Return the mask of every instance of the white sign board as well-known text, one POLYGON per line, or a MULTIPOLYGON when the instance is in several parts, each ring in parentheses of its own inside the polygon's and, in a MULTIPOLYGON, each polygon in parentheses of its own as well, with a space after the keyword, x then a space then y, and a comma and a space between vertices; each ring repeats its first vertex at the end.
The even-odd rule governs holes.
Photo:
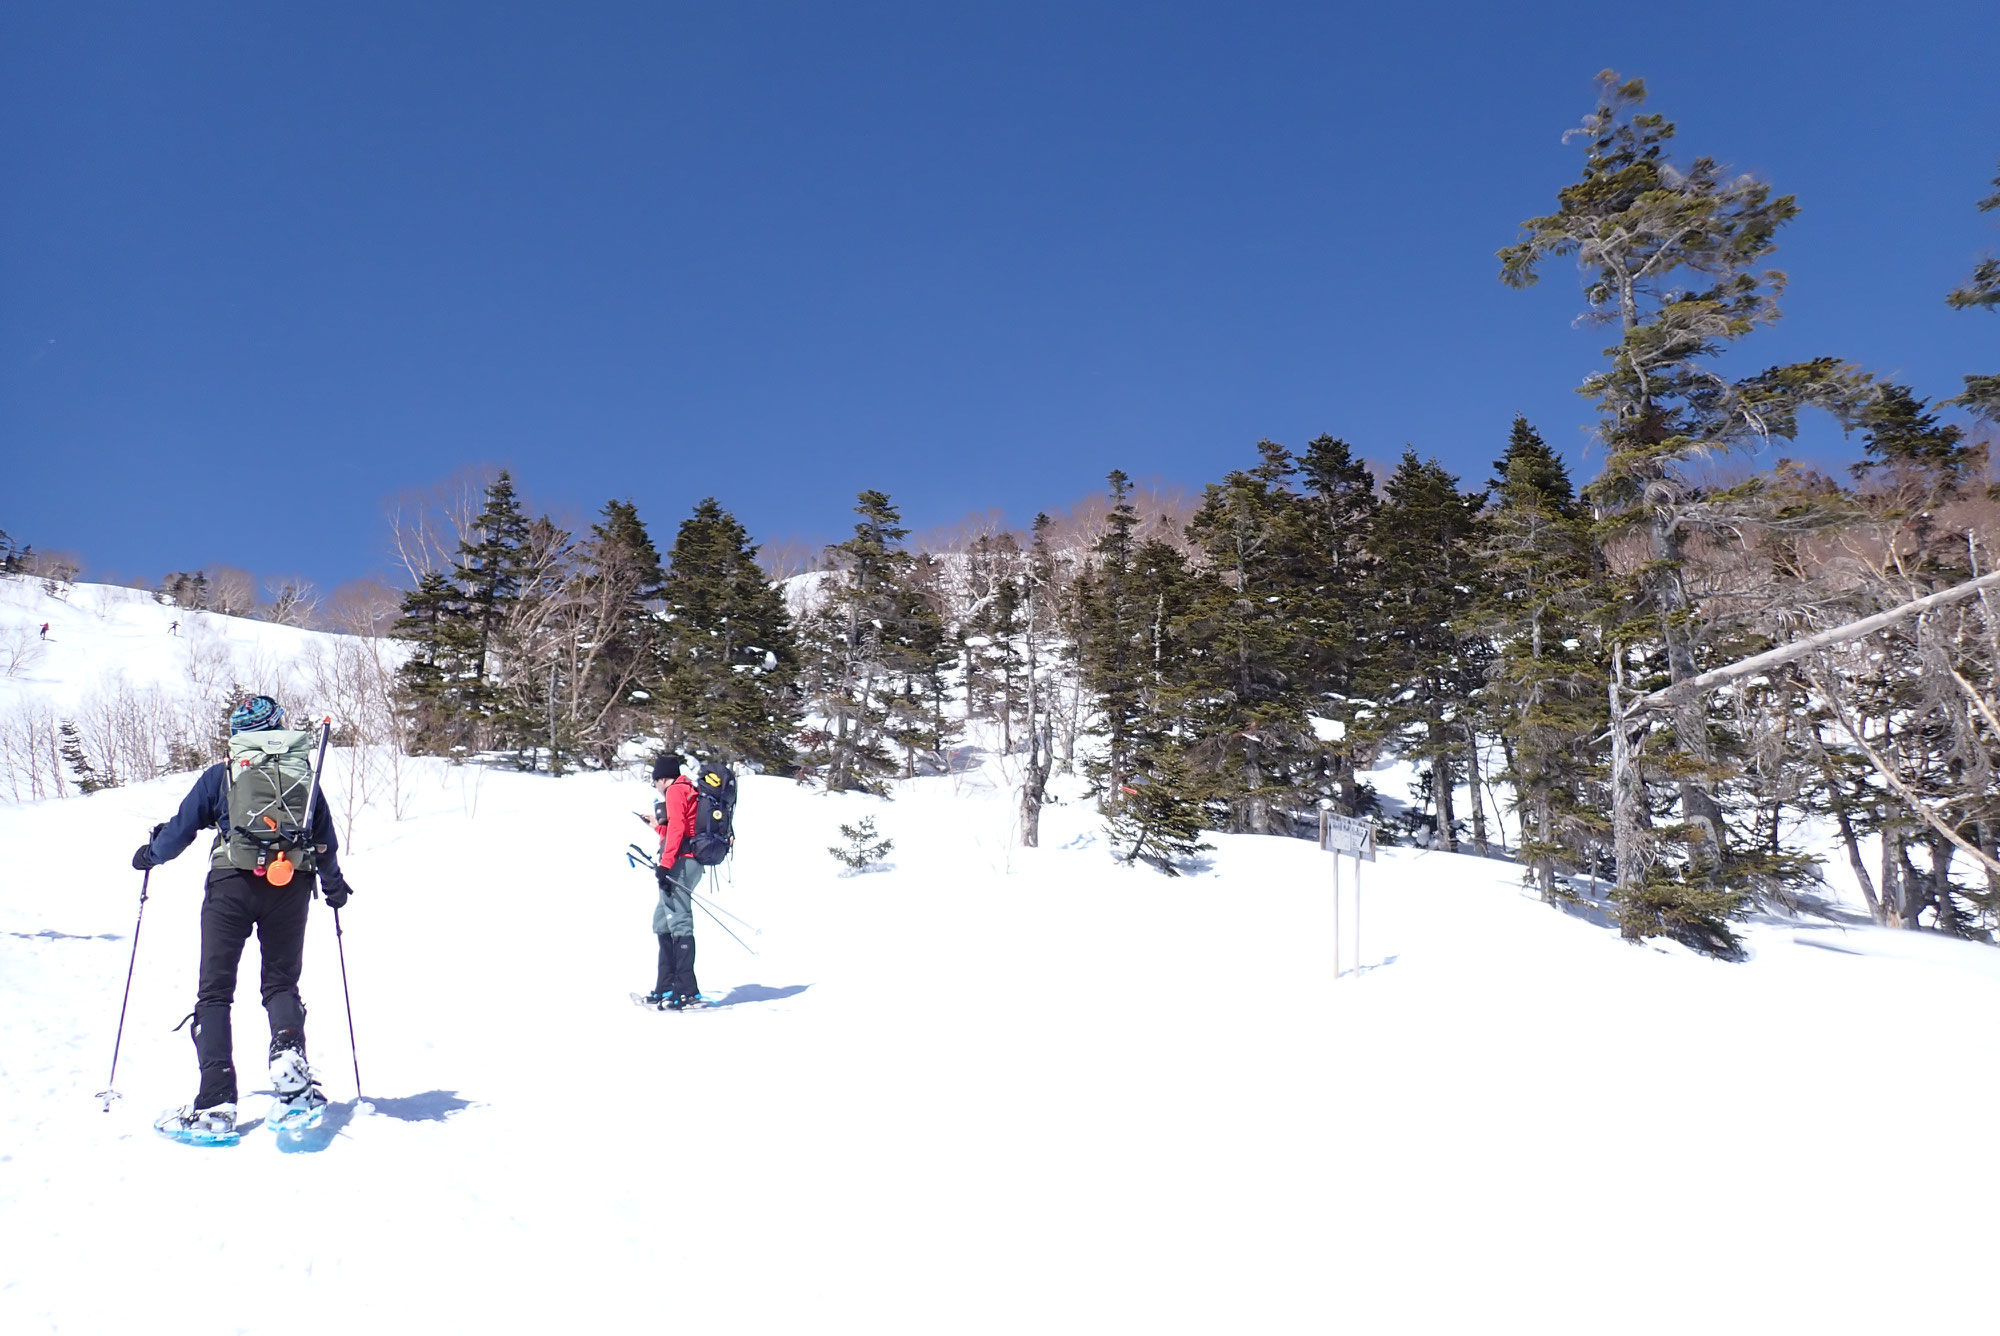
POLYGON ((1374 828, 1370 821, 1344 817, 1328 812, 1322 814, 1320 838, 1321 849, 1338 854, 1348 854, 1360 861, 1376 862, 1374 828))

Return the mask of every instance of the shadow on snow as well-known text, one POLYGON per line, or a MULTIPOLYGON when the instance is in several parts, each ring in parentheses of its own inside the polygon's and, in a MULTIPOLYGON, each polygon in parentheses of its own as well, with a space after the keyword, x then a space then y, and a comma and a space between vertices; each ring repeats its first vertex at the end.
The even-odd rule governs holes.
POLYGON ((411 1096, 394 1098, 370 1097, 363 1100, 328 1103, 319 1126, 300 1132, 278 1131, 276 1148, 285 1154, 316 1153, 326 1150, 356 1116, 358 1104, 366 1103, 372 1114, 406 1122, 441 1122, 472 1106, 472 1102, 457 1095, 455 1091, 435 1090, 411 1096))
POLYGON ((786 999, 806 991, 811 985, 795 985, 777 988, 756 984, 747 984, 734 987, 725 997, 711 1005, 715 1008, 786 999))
POLYGON ((73 934, 61 932, 51 929, 44 929, 37 932, 8 931, 5 935, 23 940, 94 940, 117 941, 124 940, 123 934, 114 933, 86 934, 73 934))

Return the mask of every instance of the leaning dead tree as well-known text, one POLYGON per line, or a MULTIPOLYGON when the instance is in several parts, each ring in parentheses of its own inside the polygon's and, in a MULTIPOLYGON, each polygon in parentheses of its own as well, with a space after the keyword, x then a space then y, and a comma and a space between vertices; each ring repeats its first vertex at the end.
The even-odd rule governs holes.
POLYGON ((1650 710, 1667 709, 1691 697, 1889 627, 1910 618, 1964 600, 1984 590, 2000 590, 2000 571, 1996 571, 1855 621, 1817 633, 1641 696, 1625 707, 1624 717, 1629 718, 1650 710))
MULTIPOLYGON (((1611 682, 1614 828, 1619 886, 1624 889, 1637 879, 1640 785, 1635 765, 1631 728, 1647 712, 1672 710, 1709 691, 1760 674, 1985 593, 2000 590, 1999 570, 1698 675, 1621 704, 1618 677, 1611 682)), ((1911 811, 1945 840, 1994 874, 2000 875, 2000 860, 1967 840, 1917 794, 1865 735, 1834 692, 1821 687, 1837 722, 1885 783, 1911 811)), ((1955 671, 1952 675, 1968 693, 2000 741, 2000 722, 1993 718, 1991 705, 1955 671)))

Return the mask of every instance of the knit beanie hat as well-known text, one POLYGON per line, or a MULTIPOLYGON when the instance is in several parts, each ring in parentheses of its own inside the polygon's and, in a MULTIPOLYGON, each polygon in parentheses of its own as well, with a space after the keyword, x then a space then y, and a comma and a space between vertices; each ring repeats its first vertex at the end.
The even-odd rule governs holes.
POLYGON ((665 753, 656 758, 652 767, 652 777, 654 781, 678 778, 682 767, 682 760, 677 754, 665 753))
POLYGON ((229 717, 230 734, 276 729, 283 726, 284 711, 274 699, 265 695, 256 695, 245 700, 234 708, 229 717))

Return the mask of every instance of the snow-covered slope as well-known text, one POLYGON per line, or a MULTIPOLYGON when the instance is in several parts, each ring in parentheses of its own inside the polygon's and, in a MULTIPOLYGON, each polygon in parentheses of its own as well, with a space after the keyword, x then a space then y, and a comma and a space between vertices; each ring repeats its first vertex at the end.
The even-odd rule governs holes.
MULTIPOLYGON (((358 1099, 330 913, 315 909, 303 981, 313 1056, 335 1101, 325 1135, 290 1153, 262 1129, 227 1151, 181 1148, 151 1134, 149 1118, 194 1093, 192 1047, 173 1027, 192 1006, 202 869, 196 851, 152 875, 112 1111, 99 1113, 139 903, 129 852, 182 796, 185 776, 0 813, 0 1331, 21 1332, 642 1331, 710 1332, 1991 1331, 2000 1170, 1981 1148, 2000 1087, 2000 952, 1824 921, 1753 923, 1743 965, 1643 946, 1526 899, 1509 864, 1392 848, 1364 872, 1361 971, 1332 978, 1331 859, 1303 842, 1220 836, 1204 871, 1178 881, 1115 866, 1079 800, 1045 812, 1043 849, 1017 849, 1004 760, 903 786, 890 803, 746 778, 737 859, 710 892, 756 955, 699 919, 701 983, 728 1005, 680 1017, 638 1011, 625 996, 652 981, 651 877, 622 859, 651 793, 640 776, 534 777, 416 762, 405 775, 401 819, 383 796, 356 809, 345 940, 362 1086, 358 1099), (825 849, 863 813, 896 843, 887 871, 848 877, 825 849)), ((248 1115, 260 1114, 264 1036, 252 947, 241 975, 235 1031, 248 1115)))
POLYGON ((0 704, 46 700, 60 710, 70 710, 110 683, 191 695, 218 674, 226 680, 233 670, 244 683, 295 674, 297 664, 318 649, 323 653, 346 638, 243 618, 174 608, 142 590, 77 582, 60 598, 44 591, 41 581, 0 577, 0 674, 5 674, 17 642, 27 651, 18 671, 0 677, 0 704), (50 625, 46 641, 39 636, 42 623, 50 625))

